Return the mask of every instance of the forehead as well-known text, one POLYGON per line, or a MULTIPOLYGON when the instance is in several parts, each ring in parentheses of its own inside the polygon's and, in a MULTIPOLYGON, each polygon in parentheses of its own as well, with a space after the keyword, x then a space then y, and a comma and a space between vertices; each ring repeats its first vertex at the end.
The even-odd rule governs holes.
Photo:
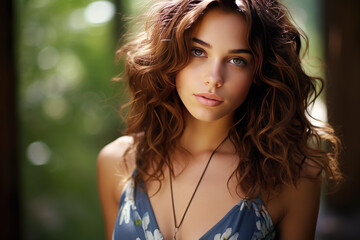
POLYGON ((219 8, 214 8, 207 11, 204 15, 194 27, 192 33, 192 37, 200 38, 201 40, 210 42, 224 42, 224 44, 237 45, 247 45, 248 25, 243 14, 238 12, 223 9, 219 8))

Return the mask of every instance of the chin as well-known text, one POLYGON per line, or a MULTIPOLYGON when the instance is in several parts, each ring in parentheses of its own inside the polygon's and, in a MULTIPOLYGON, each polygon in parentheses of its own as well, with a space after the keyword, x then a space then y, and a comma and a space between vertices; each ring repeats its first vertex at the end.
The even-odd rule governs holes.
POLYGON ((234 119, 230 117, 234 114, 215 113, 214 111, 209 112, 205 111, 201 111, 199 112, 189 112, 189 115, 193 118, 199 121, 206 122, 211 122, 222 121, 226 121, 229 119, 234 119))

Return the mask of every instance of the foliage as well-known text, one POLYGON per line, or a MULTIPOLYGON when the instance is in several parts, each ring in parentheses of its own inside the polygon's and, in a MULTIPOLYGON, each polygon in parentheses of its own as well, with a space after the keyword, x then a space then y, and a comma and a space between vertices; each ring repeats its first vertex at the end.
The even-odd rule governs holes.
POLYGON ((52 1, 48 0, 16 0, 17 30, 17 64, 19 81, 18 94, 21 140, 21 179, 23 215, 23 239, 104 239, 104 228, 96 184, 96 157, 102 146, 116 138, 122 128, 117 113, 121 96, 119 92, 122 84, 111 83, 111 78, 121 69, 114 69, 115 36, 114 15, 111 11, 111 4, 105 7, 112 18, 108 21, 100 14, 90 8, 90 0, 77 1, 73 0, 52 1))

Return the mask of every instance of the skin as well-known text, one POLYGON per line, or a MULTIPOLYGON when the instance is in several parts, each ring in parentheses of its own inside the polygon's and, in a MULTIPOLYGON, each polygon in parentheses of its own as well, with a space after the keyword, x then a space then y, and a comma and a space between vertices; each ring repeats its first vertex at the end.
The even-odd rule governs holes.
POLYGON ((177 74, 176 79, 176 88, 181 100, 193 118, 201 121, 210 122, 223 122, 230 128, 233 121, 233 113, 241 104, 245 99, 252 83, 253 75, 253 58, 247 42, 247 38, 245 34, 248 28, 241 14, 227 14, 217 11, 211 11, 195 28, 192 37, 192 42, 191 59, 188 65, 177 74), (220 102, 212 101, 208 102, 208 98, 212 99, 215 98, 220 102), (206 98, 202 96, 206 94, 211 94, 206 98), (213 106, 213 103, 220 105, 213 106))
MULTIPOLYGON (((233 118, 234 110, 242 104, 247 95, 253 80, 253 59, 251 54, 246 51, 233 51, 250 49, 246 39, 247 25, 242 15, 217 9, 211 9, 196 26, 192 34, 193 43, 190 63, 176 75, 176 88, 183 103, 187 110, 186 117, 186 127, 179 143, 188 153, 177 151, 171 153, 175 175, 173 182, 176 215, 179 222, 211 153, 224 138, 233 124, 233 118), (203 92, 222 100, 218 102, 204 99, 203 92)), ((235 154, 235 149, 231 142, 227 140, 218 150, 213 158, 177 235, 177 239, 198 239, 219 221, 236 204, 241 200, 244 195, 242 189, 237 188, 236 180, 232 178, 227 189, 227 180, 241 159, 235 154)), ((304 177, 299 179, 297 187, 283 186, 279 194, 269 194, 265 191, 261 194, 268 197, 264 201, 274 224, 277 228, 277 233, 280 239, 304 240, 313 239, 314 235, 319 205, 321 183, 320 179, 312 181, 304 177)), ((100 153, 98 159, 98 184, 101 203, 104 214, 107 239, 111 239, 121 194, 125 182, 136 166, 133 151, 127 157, 127 169, 125 165, 123 155, 132 142, 132 138, 124 136, 106 146, 100 153)), ((170 239, 173 235, 174 226, 171 203, 168 170, 164 169, 165 176, 160 191, 156 193, 159 185, 156 181, 146 183, 151 204, 161 232, 165 239, 170 239)), ((320 170, 312 161, 306 160, 302 171, 302 175, 315 176, 320 170)))

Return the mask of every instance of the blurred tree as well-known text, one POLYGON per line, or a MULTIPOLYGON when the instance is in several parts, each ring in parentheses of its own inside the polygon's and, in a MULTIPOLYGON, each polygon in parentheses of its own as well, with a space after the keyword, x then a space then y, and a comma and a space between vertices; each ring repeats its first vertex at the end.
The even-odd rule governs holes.
POLYGON ((25 239, 104 239, 103 220, 99 203, 96 185, 96 157, 101 147, 118 136, 122 126, 117 116, 120 96, 119 91, 121 84, 110 83, 111 78, 121 69, 114 69, 115 35, 114 17, 121 9, 116 10, 114 3, 109 1, 73 0, 56 1, 46 0, 16 0, 17 29, 17 64, 19 68, 19 109, 21 141, 20 146, 21 152, 20 156, 22 168, 21 186, 23 198, 22 203, 24 210, 24 230, 21 236, 25 239))

